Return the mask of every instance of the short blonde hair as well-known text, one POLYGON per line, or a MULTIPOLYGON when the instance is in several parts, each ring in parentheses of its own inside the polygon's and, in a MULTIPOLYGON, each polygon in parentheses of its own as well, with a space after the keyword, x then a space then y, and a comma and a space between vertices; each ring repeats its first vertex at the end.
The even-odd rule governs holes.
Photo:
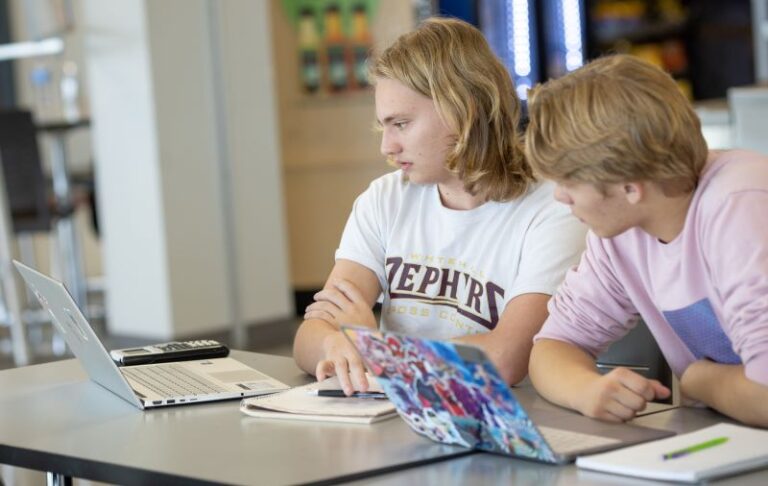
POLYGON ((446 163, 447 168, 457 174, 470 194, 484 196, 487 200, 502 201, 515 198, 525 193, 534 178, 532 170, 525 158, 518 126, 520 115, 520 101, 516 94, 508 72, 491 50, 482 34, 468 23, 456 19, 432 18, 422 23, 415 31, 403 35, 371 62, 370 75, 372 83, 378 78, 397 80, 413 90, 432 99, 440 117, 457 136, 446 163))
POLYGON ((528 102, 530 120, 526 137, 526 154, 535 171, 543 177, 563 181, 588 182, 600 187, 604 184, 632 181, 652 181, 675 193, 692 191, 696 186, 699 175, 707 159, 707 146, 701 131, 700 122, 691 105, 668 74, 649 63, 628 55, 614 55, 601 58, 560 79, 552 80, 532 90, 528 102))

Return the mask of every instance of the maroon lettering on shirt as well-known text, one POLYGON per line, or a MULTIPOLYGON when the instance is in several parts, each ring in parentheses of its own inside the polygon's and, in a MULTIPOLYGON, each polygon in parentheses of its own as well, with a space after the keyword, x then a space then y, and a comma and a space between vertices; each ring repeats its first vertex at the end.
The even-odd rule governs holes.
POLYGON ((411 280, 416 272, 421 268, 421 265, 410 263, 404 263, 402 272, 399 280, 398 289, 406 291, 413 291, 413 284, 411 280))
POLYGON ((389 300, 404 299, 415 300, 456 309, 457 313, 489 329, 494 329, 499 319, 499 303, 503 301, 504 289, 494 282, 489 281, 484 283, 467 273, 451 268, 438 267, 404 262, 403 257, 389 257, 386 261, 389 300), (462 296, 461 302, 458 295, 462 296))

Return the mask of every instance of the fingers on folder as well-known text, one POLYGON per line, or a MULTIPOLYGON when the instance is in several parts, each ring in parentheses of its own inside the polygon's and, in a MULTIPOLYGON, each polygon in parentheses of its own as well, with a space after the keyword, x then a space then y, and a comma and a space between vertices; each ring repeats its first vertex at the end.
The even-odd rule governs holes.
POLYGON ((342 357, 334 360, 324 360, 318 363, 316 375, 319 382, 329 377, 334 375, 338 376, 339 382, 341 387, 347 395, 351 395, 354 391, 366 392, 369 386, 365 374, 365 369, 359 358, 351 359, 347 359, 342 357))

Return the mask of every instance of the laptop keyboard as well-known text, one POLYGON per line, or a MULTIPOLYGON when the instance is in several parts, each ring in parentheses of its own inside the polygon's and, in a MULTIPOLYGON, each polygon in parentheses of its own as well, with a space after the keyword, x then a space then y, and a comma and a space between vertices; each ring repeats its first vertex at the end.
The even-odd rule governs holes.
POLYGON ((140 384, 163 397, 207 395, 227 391, 222 388, 179 365, 163 365, 161 366, 139 367, 124 367, 120 369, 127 378, 140 384))
POLYGON ((538 429, 552 449, 559 454, 568 454, 578 451, 584 451, 595 448, 622 442, 617 439, 602 436, 587 434, 566 430, 540 426, 539 425, 538 429))

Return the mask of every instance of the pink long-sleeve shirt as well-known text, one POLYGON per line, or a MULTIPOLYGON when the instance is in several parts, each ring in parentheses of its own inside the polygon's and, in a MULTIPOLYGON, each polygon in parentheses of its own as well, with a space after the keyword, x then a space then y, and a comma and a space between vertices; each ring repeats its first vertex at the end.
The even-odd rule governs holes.
POLYGON ((711 152, 690 205, 682 232, 666 245, 637 227, 613 238, 600 238, 589 232, 586 251, 578 267, 570 271, 549 305, 550 316, 535 339, 547 338, 573 343, 595 356, 628 332, 635 324, 639 315, 646 323, 675 374, 679 377, 692 362, 706 358, 718 363, 744 364, 746 377, 768 387, 768 157, 747 151, 711 152))

